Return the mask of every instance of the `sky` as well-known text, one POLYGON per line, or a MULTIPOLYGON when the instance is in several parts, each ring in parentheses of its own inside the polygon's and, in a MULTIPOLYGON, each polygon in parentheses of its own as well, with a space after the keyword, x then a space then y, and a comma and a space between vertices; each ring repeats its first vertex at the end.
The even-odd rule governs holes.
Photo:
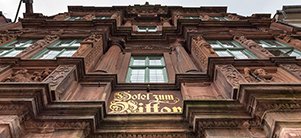
MULTIPOLYGON (((236 13, 240 15, 246 16, 250 16, 255 13, 271 13, 273 16, 277 10, 281 10, 283 5, 301 5, 301 0, 147 0, 151 4, 158 4, 170 6, 196 7, 205 6, 228 6, 228 13, 236 13)), ((41 13, 49 16, 54 15, 58 13, 67 12, 67 6, 79 6, 77 5, 90 6, 100 7, 107 6, 125 6, 137 4, 143 4, 147 1, 143 0, 33 0, 33 9, 35 13, 41 13)), ((11 18, 13 20, 15 16, 19 2, 21 0, 0 0, 0 9, 7 18, 11 18)), ((25 4, 22 4, 19 15, 22 18, 25 11, 25 4)))

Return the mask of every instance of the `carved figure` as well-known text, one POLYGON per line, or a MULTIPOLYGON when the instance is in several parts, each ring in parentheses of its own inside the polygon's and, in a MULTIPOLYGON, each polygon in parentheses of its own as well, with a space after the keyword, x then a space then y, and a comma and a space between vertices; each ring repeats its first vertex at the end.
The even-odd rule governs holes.
POLYGON ((11 76, 6 78, 6 79, 3 80, 3 82, 39 82, 46 78, 51 72, 52 71, 48 68, 47 68, 44 70, 40 72, 39 71, 35 71, 32 73, 30 73, 27 69, 23 68, 23 69, 18 70, 11 74, 11 76))
POLYGON ((274 78, 273 75, 268 73, 265 69, 261 68, 259 68, 252 70, 251 69, 246 67, 245 69, 244 67, 244 76, 247 81, 252 82, 269 82, 273 81, 274 78))

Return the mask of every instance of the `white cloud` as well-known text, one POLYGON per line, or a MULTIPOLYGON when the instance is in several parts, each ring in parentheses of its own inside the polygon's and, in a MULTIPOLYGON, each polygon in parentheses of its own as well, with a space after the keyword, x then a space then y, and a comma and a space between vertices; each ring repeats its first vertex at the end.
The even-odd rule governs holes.
MULTIPOLYGON (((228 6, 228 12, 235 13, 246 16, 249 16, 254 13, 270 13, 273 15, 277 10, 281 10, 283 5, 294 5, 301 4, 299 0, 240 0, 147 0, 151 4, 158 4, 172 6, 194 7, 207 6, 228 6)), ((147 1, 135 0, 34 0, 34 12, 38 13, 42 13, 45 15, 52 15, 63 12, 67 12, 67 5, 75 5, 94 6, 98 7, 105 6, 125 6, 137 4, 143 4, 147 1)), ((15 16, 19 0, 0 0, 0 8, 7 17, 13 19, 15 16)), ((23 3, 20 12, 20 17, 23 17, 22 13, 25 12, 25 6, 23 3)))

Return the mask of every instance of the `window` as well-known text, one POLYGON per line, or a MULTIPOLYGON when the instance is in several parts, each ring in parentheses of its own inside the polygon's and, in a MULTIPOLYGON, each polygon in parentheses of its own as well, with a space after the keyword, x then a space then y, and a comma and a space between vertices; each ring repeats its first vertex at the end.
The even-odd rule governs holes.
POLYGON ((95 16, 94 19, 101 19, 99 20, 107 19, 111 19, 111 16, 95 16))
POLYGON ((266 49, 275 56, 281 57, 290 56, 294 56, 298 58, 301 58, 301 53, 300 51, 295 49, 292 47, 282 43, 275 40, 260 40, 256 41, 257 43, 266 49))
POLYGON ((33 57, 35 59, 53 59, 57 57, 71 57, 77 50, 80 45, 81 40, 61 40, 54 44, 49 46, 33 57))
POLYGON ((138 30, 136 31, 141 32, 157 32, 157 27, 155 26, 138 26, 138 30))
POLYGON ((21 53, 22 51, 34 43, 34 41, 32 40, 16 40, 14 41, 13 41, 7 44, 0 46, 0 57, 14 57, 21 53))
POLYGON ((229 19, 227 17, 219 16, 214 16, 216 17, 210 17, 214 20, 223 21, 228 21, 229 19))
POLYGON ((198 16, 184 16, 183 19, 200 19, 200 17, 198 16))
POLYGON ((236 59, 253 59, 257 57, 251 53, 251 52, 247 50, 238 43, 234 41, 209 41, 209 42, 211 46, 215 51, 218 56, 223 57, 234 57, 236 59))
POLYGON ((144 57, 146 56, 135 56, 131 58, 131 59, 127 76, 127 82, 134 83, 162 83, 167 82, 166 68, 165 67, 164 58, 161 56, 150 56, 144 57))
POLYGON ((64 20, 72 21, 81 20, 83 18, 79 16, 71 16, 67 18, 64 20))

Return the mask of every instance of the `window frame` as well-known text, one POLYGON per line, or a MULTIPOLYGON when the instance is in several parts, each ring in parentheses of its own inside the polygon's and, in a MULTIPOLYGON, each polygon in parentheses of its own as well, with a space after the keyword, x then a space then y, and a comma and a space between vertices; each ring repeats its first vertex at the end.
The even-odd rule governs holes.
MULTIPOLYGON (((71 46, 76 43, 79 43, 83 40, 79 39, 67 39, 65 40, 59 40, 56 42, 48 46, 32 57, 32 59, 56 59, 56 57, 60 57, 60 55, 61 55, 66 51, 76 50, 74 51, 76 52, 80 46, 81 45, 77 46, 71 46), (53 58, 41 58, 44 56, 48 53, 52 51, 59 51, 59 53, 53 58), (60 45, 64 42, 66 42, 67 41, 72 41, 67 45, 69 46, 58 46, 60 45)), ((70 56, 63 56, 66 57, 72 57, 72 55, 70 56)))
POLYGON ((154 33, 158 32, 158 26, 146 26, 138 25, 137 28, 137 32, 142 33, 154 33), (154 27, 154 30, 150 29, 150 28, 154 27), (145 28, 145 30, 143 29, 141 28, 145 28))
POLYGON ((265 39, 261 40, 256 40, 256 44, 257 43, 264 48, 273 54, 274 56, 279 57, 295 57, 288 54, 294 52, 299 54, 299 57, 295 56, 296 58, 301 58, 301 51, 300 51, 297 49, 287 44, 285 44, 276 40, 270 39, 272 40, 268 39, 265 39), (271 51, 273 50, 280 50, 278 51, 282 52, 281 55, 278 56, 274 55, 271 51), (269 43, 266 41, 272 41, 277 44, 281 46, 278 46, 274 47, 269 43), (269 47, 265 47, 260 44, 264 44, 268 46, 269 47), (287 52, 285 52, 285 53, 281 51, 282 50, 287 50, 287 52))
POLYGON ((238 43, 238 42, 231 40, 211 40, 207 42, 211 45, 211 46, 215 52, 219 57, 234 57, 236 59, 255 59, 257 58, 253 53, 249 51, 238 43), (248 57, 249 58, 238 58, 238 55, 236 55, 230 51, 239 51, 243 53, 244 55, 248 57), (221 56, 215 51, 225 51, 232 56, 221 56), (223 43, 224 42, 230 43, 229 42, 235 47, 225 47, 223 43), (213 42, 215 44, 217 44, 221 47, 212 47, 213 42))
POLYGON ((131 56, 129 65, 126 77, 126 83, 168 83, 168 78, 166 66, 164 59, 164 56, 131 56), (162 70, 163 76, 163 82, 151 82, 150 79, 150 70, 152 69, 158 69, 162 70), (134 70, 135 69, 140 69, 144 70, 144 82, 131 82, 132 70, 134 70), (162 65, 150 65, 150 60, 155 59, 157 59, 156 58, 161 60, 162 65), (135 59, 143 59, 145 61, 145 65, 133 65, 135 59))
POLYGON ((0 57, 15 57, 23 51, 28 47, 32 45, 35 41, 36 40, 30 40, 32 39, 26 40, 22 40, 22 39, 20 40, 14 40, 10 42, 0 46, 0 57), (13 56, 5 56, 8 55, 12 52, 14 51, 20 51, 20 52, 13 56), (21 42, 22 41, 26 41, 20 46, 16 47, 15 44, 17 44, 21 42), (26 44, 30 44, 29 46, 25 47, 25 45, 28 45, 26 44), (7 50, 6 52, 2 53, 2 51, 4 51, 7 50), (15 46, 12 46, 13 45, 15 46))

